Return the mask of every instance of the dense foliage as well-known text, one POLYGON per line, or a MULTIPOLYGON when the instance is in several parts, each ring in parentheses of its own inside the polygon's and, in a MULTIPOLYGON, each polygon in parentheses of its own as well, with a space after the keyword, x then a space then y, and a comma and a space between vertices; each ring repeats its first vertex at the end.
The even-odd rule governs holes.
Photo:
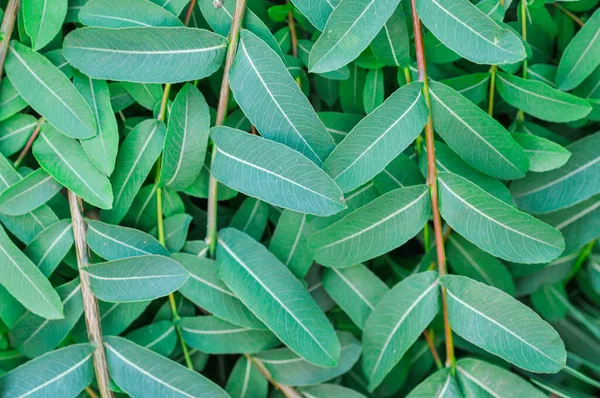
POLYGON ((289 0, 4 0, 0 65, 0 397, 286 397, 290 398, 421 397, 593 397, 600 391, 600 251, 595 245, 600 229, 600 0, 289 0))

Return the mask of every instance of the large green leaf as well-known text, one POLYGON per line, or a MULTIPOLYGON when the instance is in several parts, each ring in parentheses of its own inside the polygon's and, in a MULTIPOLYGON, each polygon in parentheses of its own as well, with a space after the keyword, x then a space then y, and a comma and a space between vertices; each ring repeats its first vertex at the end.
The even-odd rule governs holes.
POLYGON ((24 252, 39 269, 44 276, 48 277, 60 263, 71 248, 73 244, 74 240, 71 221, 67 219, 58 221, 41 231, 25 249, 24 252))
POLYGON ((120 147, 116 163, 115 172, 111 175, 112 191, 114 196, 113 209, 102 211, 101 218, 108 223, 118 224, 126 214, 143 183, 162 151, 165 137, 165 124, 157 120, 145 120, 137 125, 127 136, 120 147))
POLYGON ((249 31, 243 29, 238 51, 230 72, 230 81, 231 89, 238 104, 252 123, 265 138, 280 142, 300 152, 320 166, 334 147, 333 139, 327 132, 311 105, 287 70, 281 59, 266 43, 249 31))
POLYGON ((97 135, 91 138, 80 141, 84 150, 92 162, 107 176, 111 175, 114 169, 116 160, 119 142, 119 136, 117 122, 111 105, 108 85, 105 81, 95 80, 88 77, 80 73, 76 73, 74 80, 74 85, 87 102, 91 109, 95 119, 98 130, 97 135))
POLYGON ((508 64, 517 62, 526 58, 525 49, 521 40, 517 35, 507 28, 503 27, 485 14, 467 0, 418 0, 417 5, 418 14, 426 27, 445 45, 466 59, 479 64, 508 64))
POLYGON ((457 382, 451 373, 449 368, 445 368, 440 370, 439 370, 419 384, 418 386, 407 395, 407 398, 463 398, 463 395, 457 382))
POLYGON ((350 266, 376 257, 398 247, 416 235, 422 228, 429 218, 431 211, 429 189, 425 184, 411 187, 402 188, 391 191, 349 214, 329 227, 312 235, 310 239, 310 246, 314 249, 315 260, 320 264, 330 267, 340 268, 350 266))
POLYGON ((14 297, 29 310, 35 314, 48 319, 59 319, 63 317, 63 309, 61 301, 58 295, 50 283, 31 261, 18 248, 10 239, 2 227, 0 227, 0 262, 3 266, 3 270, 0 274, 0 283, 14 297))
POLYGON ((464 394, 466 398, 485 397, 521 396, 535 398, 547 397, 532 385, 515 374, 495 365, 490 364, 474 358, 465 358, 458 361, 456 365, 456 371, 457 377, 464 394))
POLYGON ((116 260, 130 257, 155 254, 158 255, 169 256, 169 252, 152 236, 136 229, 112 225, 93 220, 87 220, 87 243, 91 250, 106 260, 116 260))
POLYGON ((60 297, 64 310, 64 319, 51 320, 45 319, 29 312, 23 315, 11 328, 9 335, 11 345, 28 357, 33 358, 44 354, 54 349, 62 342, 81 316, 83 312, 83 305, 81 293, 81 286, 79 282, 79 278, 75 278, 74 280, 58 287, 57 292, 60 297))
POLYGON ((323 168, 341 188, 343 192, 348 192, 358 187, 371 179, 380 172, 411 143, 419 134, 423 128, 428 118, 428 112, 426 104, 421 92, 422 83, 416 82, 401 88, 392 94, 384 103, 362 120, 349 132, 328 157, 323 168))
POLYGON ((582 138, 566 147, 571 156, 563 167, 548 172, 531 174, 521 180, 513 182, 511 186, 511 191, 518 206, 525 211, 536 213, 544 213, 572 206, 581 202, 600 192, 600 138, 600 132, 582 138))
POLYGON ((311 226, 307 221, 307 215, 294 212, 288 210, 284 210, 279 218, 276 228, 270 241, 269 250, 285 265, 289 268, 296 277, 303 278, 309 270, 313 260, 313 254, 308 244, 308 239, 313 230, 311 226))
POLYGON ((560 90, 569 90, 575 88, 587 78, 600 64, 600 11, 596 10, 592 16, 588 19, 583 27, 571 41, 561 57, 556 77, 556 81, 557 85, 560 90))
POLYGON ((455 152, 467 163, 472 167, 486 174, 503 179, 515 179, 524 177, 529 165, 527 155, 502 125, 477 106, 451 88, 441 83, 430 82, 430 91, 432 102, 432 112, 435 129, 450 147, 455 152))
POLYGON ((518 77, 500 72, 497 75, 496 87, 501 98, 509 104, 535 117, 546 121, 560 123, 569 122, 581 119, 588 115, 592 109, 589 103, 585 100, 570 94, 559 91, 542 82, 518 77))
POLYGON ((224 283, 217 274, 216 262, 213 260, 183 253, 178 253, 173 255, 173 259, 180 263, 190 274, 188 280, 179 288, 179 292, 185 297, 196 305, 217 316, 222 319, 237 325, 249 328, 258 329, 266 329, 265 325, 257 319, 251 311, 246 307, 239 300, 224 283))
POLYGON ((186 84, 179 92, 171 108, 169 118, 162 163, 162 168, 159 185, 165 185, 175 190, 181 190, 189 186, 199 175, 203 165, 202 161, 205 156, 209 133, 210 119, 208 106, 203 96, 198 89, 191 84, 186 84))
POLYGON ((328 20, 322 34, 314 45, 310 55, 309 64, 309 70, 314 73, 321 73, 336 70, 356 59, 377 35, 397 7, 399 0, 371 0, 367 2, 360 0, 344 0, 336 7, 328 20))
POLYGON ((105 346, 109 371, 112 378, 117 385, 130 396, 155 398, 164 397, 176 397, 227 398, 228 396, 221 388, 200 374, 164 357, 123 338, 114 336, 105 337, 104 347, 105 346))
POLYGON ((170 294, 183 285, 188 277, 188 272, 175 261, 167 257, 156 255, 145 255, 95 264, 87 267, 85 271, 89 274, 91 288, 95 295, 101 300, 112 302, 126 302, 150 300, 170 294))
POLYGON ((363 264, 358 264, 350 267, 341 269, 333 268, 328 268, 324 270, 322 280, 323 286, 328 295, 335 301, 360 329, 364 329, 365 323, 371 313, 377 304, 381 299, 389 290, 386 284, 381 280, 363 264))
POLYGON ((308 361, 320 366, 331 367, 337 364, 340 354, 340 346, 331 324, 308 293, 287 267, 264 247, 243 233, 233 229, 225 229, 220 231, 217 250, 217 266, 220 277, 250 310, 274 332, 281 341, 308 361))
POLYGON ((359 341, 349 332, 337 332, 341 347, 339 361, 335 367, 324 368, 308 362, 287 348, 276 349, 260 353, 253 356, 254 360, 259 360, 269 372, 275 381, 284 385, 301 386, 313 385, 336 378, 346 373, 353 367, 360 357, 361 351, 361 346, 359 341))
POLYGON ((564 240, 558 231, 527 214, 522 212, 492 196, 463 177, 447 172, 438 174, 440 209, 442 216, 449 226, 482 249, 493 255, 509 261, 524 263, 542 263, 549 262, 557 258, 564 249, 564 240))
POLYGON ((93 381, 94 373, 92 355, 95 348, 90 344, 79 344, 69 346, 46 354, 30 361, 6 374, 0 380, 0 394, 4 397, 16 398, 21 397, 41 398, 46 397, 74 397, 79 395, 81 391, 93 381))
POLYGON ((216 127, 211 130, 211 137, 217 145, 217 153, 215 157, 212 172, 215 178, 229 187, 274 205, 299 212, 324 216, 334 214, 345 208, 340 190, 331 178, 306 157, 284 145, 228 127, 216 127))
POLYGON ((33 50, 39 50, 48 44, 60 31, 67 12, 68 0, 24 0, 22 14, 25 29, 33 44, 33 50))
POLYGON ((214 33, 201 29, 181 27, 137 27, 114 29, 89 27, 74 30, 65 38, 63 46, 64 56, 73 66, 92 78, 145 83, 175 83, 200 79, 212 74, 220 67, 226 53, 226 39, 214 33))
POLYGON ((566 362, 566 353, 563 342, 557 332, 531 309, 498 289, 483 284, 462 276, 447 275, 441 278, 440 282, 446 289, 448 300, 448 312, 450 324, 453 331, 470 342, 525 370, 541 373, 556 373, 564 367, 566 362))
POLYGON ((92 0, 85 3, 79 12, 78 17, 82 24, 89 26, 112 28, 139 27, 167 27, 182 26, 183 24, 176 16, 162 7, 147 0, 127 0, 126 2, 118 0, 92 0))
POLYGON ((16 216, 25 214, 41 206, 49 200, 62 189, 61 185, 41 168, 31 173, 21 180, 4 190, 0 195, 0 213, 16 216))
POLYGON ((324 30, 325 25, 334 9, 340 1, 338 0, 319 0, 315 1, 311 0, 293 0, 292 3, 304 14, 311 24, 319 30, 324 30))
POLYGON ((364 353, 362 361, 362 368, 368 382, 368 388, 371 392, 382 382, 385 377, 400 360, 404 354, 438 313, 441 301, 437 272, 430 271, 411 276, 403 280, 383 296, 366 322, 363 337, 364 353))
POLYGON ((268 330, 260 329, 256 329, 235 325, 220 319, 214 316, 200 316, 192 318, 182 318, 180 324, 182 335, 187 344, 200 351, 211 354, 231 354, 254 353, 259 352, 279 346, 281 344, 275 335, 268 330))
POLYGON ((8 77, 23 99, 49 122, 65 135, 75 138, 90 138, 96 134, 96 123, 89 107, 83 98, 77 91, 69 80, 62 72, 43 56, 15 41, 11 41, 10 50, 6 60, 5 68, 8 77))
POLYGON ((86 154, 79 142, 60 133, 50 125, 44 124, 40 135, 33 145, 33 154, 43 169, 61 184, 71 190, 87 202, 103 209, 111 208, 113 200, 111 185, 108 179, 92 162, 86 154))

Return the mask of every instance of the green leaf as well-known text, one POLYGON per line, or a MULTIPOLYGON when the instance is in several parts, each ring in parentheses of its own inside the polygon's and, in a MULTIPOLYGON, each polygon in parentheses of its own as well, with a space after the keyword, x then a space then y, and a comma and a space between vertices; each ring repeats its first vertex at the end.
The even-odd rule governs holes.
POLYGON ((515 285, 509 271, 503 263, 494 257, 483 251, 459 235, 455 234, 450 234, 445 247, 447 257, 453 272, 497 288, 513 296, 515 295, 515 285))
MULTIPOLYGON (((165 242, 165 246, 171 253, 175 253, 181 250, 185 243, 187 236, 189 227, 192 221, 192 217, 187 214, 181 213, 169 217, 164 220, 165 242)), ((157 230, 150 231, 155 236, 157 236, 157 230)))
POLYGON ((361 352, 360 342, 349 332, 338 332, 338 337, 341 345, 340 358, 337 365, 334 367, 325 368, 306 361, 287 348, 283 348, 267 351, 254 355, 253 359, 261 362, 269 372, 273 379, 280 384, 295 386, 306 386, 316 384, 336 378, 348 372, 359 359, 361 352))
POLYGON ((218 147, 211 172, 217 180, 234 189, 274 205, 299 212, 324 216, 334 214, 345 208, 340 190, 330 177, 307 158, 284 145, 237 130, 226 127, 216 127, 211 130, 211 137, 218 147))
POLYGON ((340 0, 329 0, 331 1, 323 0, 318 1, 302 0, 293 0, 292 2, 297 9, 309 20, 311 24, 319 30, 324 30, 325 25, 334 9, 339 4, 340 0))
POLYGON ((21 180, 4 190, 0 195, 0 213, 16 216, 26 214, 35 209, 43 205, 62 189, 62 186, 42 169, 39 169, 31 173, 21 180))
POLYGON ((458 361, 456 365, 456 374, 462 390, 466 397, 479 397, 486 396, 498 397, 515 395, 519 396, 535 398, 547 397, 532 385, 521 378, 503 368, 485 362, 474 358, 465 358, 458 361))
POLYGON ((422 83, 416 82, 401 88, 389 97, 383 104, 357 124, 344 138, 327 159, 323 168, 341 188, 343 192, 348 192, 358 187, 371 179, 380 172, 411 143, 419 134, 427 121, 428 113, 425 101, 421 93, 422 83))
POLYGON ((526 58, 526 53, 521 39, 509 29, 503 27, 466 0, 422 0, 417 3, 417 11, 424 25, 445 45, 463 57, 478 64, 508 64, 517 62, 526 58))
POLYGON ((261 200, 250 197, 247 197, 232 217, 229 227, 234 228, 246 233, 254 239, 260 241, 267 225, 270 206, 261 200))
POLYGON ((558 231, 527 214, 520 211, 485 192, 479 187, 462 177, 448 172, 438 174, 440 209, 441 215, 450 227, 488 253, 506 260, 527 264, 549 262, 557 258, 564 249, 564 240, 558 231))
POLYGON ((403 154, 400 154, 391 162, 377 175, 373 178, 373 182, 377 190, 380 194, 384 194, 393 190, 404 187, 422 184, 425 182, 416 163, 409 157, 403 154))
POLYGON ((208 108, 203 96, 197 88, 188 82, 179 92, 171 108, 166 136, 160 181, 159 186, 167 186, 175 190, 181 190, 189 186, 198 176, 202 168, 202 163, 197 159, 204 159, 209 135, 210 120, 208 108))
POLYGON ((323 73, 338 69, 356 59, 378 34, 399 3, 397 0, 373 0, 367 3, 357 0, 343 1, 336 7, 327 22, 322 34, 314 45, 310 55, 309 64, 309 71, 313 73, 323 73))
POLYGON ((287 266, 290 270, 297 278, 302 279, 307 273, 313 261, 313 254, 311 249, 309 248, 308 239, 313 230, 311 226, 307 221, 307 215, 287 210, 284 210, 280 217, 270 242, 269 249, 283 264, 287 266))
POLYGON ((14 87, 8 77, 7 79, 3 79, 0 85, 0 121, 3 121, 14 115, 23 109, 27 106, 27 102, 22 98, 14 87))
POLYGON ((446 368, 439 370, 430 376, 421 383, 407 395, 407 398, 462 398, 463 395, 459 386, 455 379, 452 375, 449 368, 446 368))
POLYGON ((181 318, 180 325, 183 338, 188 345, 199 350, 199 351, 211 354, 233 354, 252 353, 259 352, 279 346, 280 342, 274 334, 267 330, 261 329, 256 329, 235 325, 220 319, 214 316, 201 316, 192 318, 181 318))
POLYGON ((407 66, 410 62, 410 38, 407 26, 405 13, 400 3, 370 44, 372 50, 378 61, 388 66, 402 67, 407 66))
POLYGON ((571 41, 561 57, 556 77, 556 81, 557 85, 560 90, 569 90, 574 88, 584 81, 600 64, 600 12, 596 10, 577 34, 571 41))
POLYGON ((345 113, 360 115, 364 114, 363 95, 366 75, 366 71, 358 66, 356 62, 349 66, 350 74, 349 78, 340 82, 339 87, 340 106, 345 113))
POLYGON ((517 133, 513 133, 512 136, 523 149, 529 158, 529 170, 533 172, 544 172, 562 167, 567 162, 571 155, 571 153, 560 145, 544 138, 528 134, 517 133))
POLYGON ((329 267, 342 268, 374 258, 402 245, 420 231, 429 218, 431 212, 429 190, 425 185, 398 189, 387 193, 346 216, 332 225, 312 235, 310 239, 310 245, 314 252, 316 262, 329 267))
MULTIPOLYGON (((26 114, 17 114, 0 123, 0 152, 5 156, 9 156, 17 152, 22 149, 31 135, 37 125, 37 121, 33 116, 26 114)), ((3 100, 0 96, 0 102, 3 100)), ((0 108, 0 113, 2 112, 2 108, 0 108)), ((0 91, 4 89, 0 87, 0 91)), ((2 81, 9 81, 6 79, 2 81)))
POLYGON ((518 207, 526 211, 534 213, 546 213, 575 205, 582 202, 600 192, 600 181, 598 177, 600 173, 600 132, 587 136, 567 146, 566 149, 571 152, 571 156, 565 165, 558 169, 542 173, 529 174, 526 178, 513 182, 510 188, 513 196, 518 207))
POLYGON ((141 231, 135 229, 107 224, 99 221, 91 220, 87 220, 87 243, 92 250, 101 257, 109 261, 121 259, 130 257, 156 254, 157 255, 169 256, 169 252, 153 237, 141 231))
POLYGON ((72 225, 70 220, 61 220, 54 223, 39 233, 25 249, 24 254, 37 266, 44 276, 49 277, 55 269, 60 263, 71 248, 74 241, 74 237, 72 231, 72 225))
POLYGON ((384 75, 382 69, 371 69, 367 74, 363 96, 365 114, 370 114, 373 110, 381 105, 384 101, 384 75))
POLYGON ((554 285, 546 284, 531 294, 531 302, 534 309, 545 319, 551 322, 555 322, 566 317, 569 309, 569 303, 566 297, 566 292, 561 282, 554 285))
POLYGON ((250 310, 273 331, 281 341, 308 361, 320 366, 331 367, 338 363, 340 346, 332 326, 305 289, 287 268, 263 246, 246 235, 234 229, 225 229, 220 231, 217 250, 217 267, 220 277, 250 310))
POLYGON ((177 344, 177 334, 175 330, 175 327, 171 321, 167 320, 162 320, 134 330, 126 335, 126 338, 145 348, 167 357, 172 354, 177 344))
POLYGON ((74 138, 92 138, 96 133, 96 125, 91 110, 83 98, 77 91, 67 77, 56 67, 44 57, 16 41, 11 41, 5 67, 7 75, 18 92, 25 101, 51 124, 64 134, 74 138))
POLYGON ((29 310, 35 314, 48 319, 61 319, 63 316, 63 310, 60 298, 50 283, 37 268, 17 247, 10 239, 2 227, 0 227, 0 261, 3 265, 3 271, 0 275, 0 282, 8 291, 14 297, 29 310))
POLYGON ((451 88, 441 83, 430 82, 430 90, 432 105, 433 124, 435 129, 450 147, 468 164, 479 171, 501 179, 515 179, 524 177, 528 167, 528 160, 527 155, 502 125, 477 106, 451 88))
POLYGON ((101 219, 109 223, 118 224, 123 218, 129 209, 136 195, 162 151, 165 137, 165 125, 159 120, 145 120, 137 125, 121 144, 116 163, 115 171, 111 176, 111 180, 114 196, 112 209, 101 212, 101 219))
POLYGON ((151 398, 166 397, 200 397, 207 396, 225 398, 229 396, 218 386, 200 374, 164 357, 123 338, 114 336, 107 336, 104 343, 110 375, 116 384, 124 391, 131 396, 142 396, 151 398))
POLYGON ((60 31, 67 12, 68 0, 24 0, 22 13, 25 29, 33 44, 33 50, 37 51, 46 46, 60 31))
POLYGON ((252 396, 258 398, 267 398, 269 386, 268 382, 248 357, 241 355, 237 361, 230 374, 225 388, 228 394, 233 398, 245 398, 247 393, 252 391, 252 396))
POLYGON ((109 180, 92 162, 85 153, 79 142, 60 133, 52 126, 44 124, 40 135, 33 145, 33 153, 42 168, 62 185, 71 190, 88 203, 103 209, 111 208, 113 201, 113 197, 109 180))
POLYGON ((92 162, 107 176, 111 175, 114 169, 119 143, 119 136, 117 122, 111 105, 109 88, 106 82, 92 79, 80 73, 76 73, 74 80, 74 84, 76 88, 81 94, 90 107, 94 116, 98 130, 98 134, 91 138, 80 141, 84 150, 92 162))
POLYGON ((162 86, 159 84, 148 84, 142 83, 122 82, 121 85, 138 104, 149 110, 153 111, 162 98, 162 86))
POLYGON ((33 358, 44 354, 56 348, 65 338, 83 313, 83 305, 81 293, 81 286, 79 282, 79 278, 75 278, 74 280, 58 287, 57 292, 60 297, 64 310, 64 319, 51 320, 45 319, 30 312, 25 313, 11 328, 9 335, 11 345, 28 357, 33 358))
POLYGON ((365 398, 365 396, 355 391, 345 387, 334 384, 319 384, 319 385, 303 387, 298 390, 307 397, 322 398, 365 398))
POLYGON ((51 397, 71 397, 78 396, 82 390, 90 384, 94 377, 92 354, 95 348, 90 344, 77 344, 54 351, 32 360, 8 373, 1 378, 0 393, 3 397, 30 397, 34 398, 51 397))
POLYGON ((450 324, 454 332, 468 341, 484 349, 525 370, 540 373, 556 373, 564 367, 566 362, 566 353, 563 342, 557 332, 528 307, 499 290, 461 276, 446 275, 439 281, 446 289, 448 300, 448 311, 450 324))
POLYGON ((509 104, 535 117, 546 121, 560 123, 569 122, 581 119, 588 115, 592 109, 589 103, 585 100, 570 94, 559 91, 542 82, 524 79, 500 72, 497 75, 496 87, 501 98, 509 104))
POLYGON ((252 123, 265 138, 282 143, 306 156, 320 166, 334 146, 333 140, 327 132, 310 104, 286 69, 279 56, 270 49, 268 45, 250 31, 242 30, 239 49, 230 71, 230 85, 236 101, 252 123))
POLYGON ((181 13, 188 3, 188 0, 149 0, 152 2, 159 5, 172 13, 177 16, 181 14, 181 13))
POLYGON ((475 104, 480 104, 488 97, 488 83, 490 79, 490 75, 487 73, 475 73, 473 74, 465 75, 443 80, 441 83, 452 88, 467 99, 475 104))
POLYGON ((340 307, 360 329, 364 329, 365 323, 377 304, 381 299, 389 290, 386 284, 382 281, 370 270, 364 264, 358 264, 350 267, 341 269, 333 268, 328 268, 324 270, 322 282, 326 292, 340 307))
POLYGON ((167 257, 156 255, 144 255, 86 266, 86 270, 90 277, 91 289, 100 300, 112 302, 128 302, 149 300, 168 295, 183 285, 188 278, 188 272, 175 261, 167 257))
POLYGON ((73 66, 92 78, 100 79, 146 83, 175 83, 195 80, 211 75, 220 67, 226 53, 226 39, 214 33, 201 29, 181 27, 136 27, 115 29, 89 27, 77 29, 65 37, 63 48, 64 56, 73 66))
POLYGON ((183 23, 174 15, 162 7, 147 0, 129 0, 125 2, 117 0, 93 0, 86 2, 79 12, 78 17, 80 22, 88 26, 112 28, 139 27, 164 27, 183 26, 183 23))
POLYGON ((198 306, 224 320, 240 326, 255 329, 266 329, 265 325, 246 307, 242 303, 231 291, 218 276, 216 262, 213 260, 183 253, 178 253, 173 255, 173 259, 180 263, 189 273, 189 278, 179 289, 180 293, 189 300, 198 306))
POLYGON ((383 296, 365 323, 363 342, 365 351, 362 361, 362 368, 368 382, 368 391, 373 391, 400 360, 405 353, 438 313, 440 306, 440 291, 438 287, 438 273, 429 271, 410 276, 399 283, 383 296))

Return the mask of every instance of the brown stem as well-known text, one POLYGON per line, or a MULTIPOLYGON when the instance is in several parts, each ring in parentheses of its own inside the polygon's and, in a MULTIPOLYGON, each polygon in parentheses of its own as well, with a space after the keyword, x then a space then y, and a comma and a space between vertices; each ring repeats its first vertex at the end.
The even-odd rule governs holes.
MULTIPOLYGON (((215 125, 219 126, 223 124, 226 116, 229 99, 229 71, 235 57, 239 39, 239 34, 246 7, 246 0, 237 0, 229 35, 229 44, 225 62, 221 87, 217 110, 216 121, 215 125)), ((209 253, 211 257, 214 257, 217 240, 217 181, 213 176, 211 171, 209 182, 208 206, 207 211, 207 235, 206 239, 209 246, 209 253)), ((217 148, 214 143, 211 164, 211 170, 217 148)))
POLYGON ((42 116, 38 121, 36 126, 26 144, 19 154, 17 158, 14 163, 14 169, 18 169, 22 163, 25 157, 29 151, 40 132, 44 119, 42 116))
POLYGON ((497 67, 496 65, 492 65, 490 69, 490 81, 488 97, 488 114, 493 117, 494 104, 495 92, 495 83, 496 79, 497 67))
POLYGON ((184 20, 184 25, 188 25, 190 21, 193 14, 193 11, 195 7, 197 0, 191 0, 188 7, 184 20))
POLYGON ((585 26, 584 25, 584 22, 578 17, 573 13, 565 8, 561 5, 557 3, 552 3, 552 5, 559 9, 561 11, 567 16, 581 27, 585 26))
POLYGON ((114 397, 113 393, 109 388, 109 377, 105 351, 103 344, 99 310, 97 300, 90 288, 90 282, 89 275, 85 269, 89 264, 86 240, 86 226, 83 216, 82 208, 83 204, 81 200, 76 194, 69 190, 68 194, 77 259, 80 277, 81 288, 85 318, 87 328, 88 338, 91 344, 96 348, 93 355, 94 366, 99 390, 102 398, 110 398, 114 397))
POLYGON ((431 332, 427 329, 423 331, 423 335, 429 348, 433 358, 438 368, 439 369, 443 368, 443 364, 437 351, 434 340, 432 332, 431 332))
POLYGON ((247 354, 245 354, 246 357, 268 381, 287 398, 302 398, 302 395, 296 391, 293 387, 277 383, 272 377, 269 372, 261 361, 247 354))
MULTIPOLYGON (((412 16, 414 32, 414 38, 418 68, 419 80, 423 82, 423 92, 429 111, 429 116, 425 128, 425 136, 428 165, 428 173, 427 182, 430 188, 433 222, 439 273, 442 277, 447 274, 445 250, 441 218, 439 210, 436 160, 435 153, 433 125, 426 64, 425 53, 422 34, 421 23, 416 8, 416 0, 411 0, 412 16)), ((450 365, 453 373, 455 370, 455 358, 451 327, 449 321, 446 291, 442 286, 442 299, 446 341, 447 361, 450 365)))
POLYGON ((289 11, 288 14, 288 25, 290 32, 291 42, 292 54, 294 57, 298 57, 298 42, 294 19, 292 12, 293 11, 289 11))
POLYGON ((15 22, 17 17, 20 4, 20 0, 9 0, 9 1, 4 12, 4 16, 0 28, 1 33, 4 35, 4 38, 0 44, 0 82, 2 78, 4 64, 8 51, 9 45, 14 27, 15 22))

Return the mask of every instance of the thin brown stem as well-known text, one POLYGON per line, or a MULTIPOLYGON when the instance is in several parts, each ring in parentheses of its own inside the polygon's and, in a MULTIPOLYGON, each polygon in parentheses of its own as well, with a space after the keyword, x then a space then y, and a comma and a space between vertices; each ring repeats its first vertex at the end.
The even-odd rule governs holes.
POLYGON ((0 27, 0 31, 4 37, 0 45, 0 80, 1 82, 3 71, 4 63, 7 55, 12 34, 14 27, 15 22, 17 17, 20 4, 20 0, 9 0, 9 1, 4 12, 4 16, 0 27))
MULTIPOLYGON (((430 190, 433 221, 439 274, 443 276, 447 274, 445 250, 441 218, 439 210, 437 179, 437 172, 434 139, 433 122, 431 111, 431 107, 425 53, 422 34, 421 23, 416 8, 416 0, 411 0, 412 16, 414 32, 414 38, 418 68, 419 80, 423 82, 423 92, 429 111, 429 115, 428 120, 425 126, 425 136, 428 165, 428 171, 427 180, 430 190)), ((446 291, 442 286, 442 298, 445 332, 447 361, 449 364, 453 373, 455 372, 455 359, 452 333, 448 316, 448 307, 447 302, 446 291)))
POLYGON ((558 3, 552 3, 553 6, 557 8, 572 20, 581 27, 585 26, 584 25, 584 22, 578 17, 575 14, 568 10, 558 3))
POLYGON ((184 20, 184 25, 188 25, 191 19, 197 0, 191 0, 188 7, 184 20))
POLYGON ((42 124, 45 122, 43 117, 38 120, 38 121, 36 126, 23 149, 22 149, 14 163, 14 169, 18 169, 22 163, 40 132, 42 124))
POLYGON ((289 11, 287 16, 288 20, 288 26, 290 31, 291 43, 292 54, 294 57, 298 57, 298 42, 297 35, 294 18, 292 12, 293 11, 289 11))
POLYGON ((443 364, 435 346, 435 344, 432 329, 431 331, 427 329, 423 331, 423 335, 430 350, 430 351, 438 369, 439 369, 443 368, 443 364))
POLYGON ((97 300, 91 291, 89 275, 85 269, 89 264, 86 240, 86 225, 83 216, 83 204, 80 198, 76 194, 69 190, 68 195, 78 265, 85 318, 87 329, 88 338, 91 344, 95 346, 93 357, 95 372, 101 398, 110 398, 114 397, 113 393, 109 388, 109 374, 103 342, 99 310, 97 300))
POLYGON ((86 393, 92 398, 99 398, 95 391, 90 387, 89 386, 85 388, 86 393))
MULTIPOLYGON (((229 35, 229 44, 225 62, 221 87, 217 110, 216 121, 215 125, 219 126, 223 124, 226 117, 229 99, 229 71, 234 60, 238 44, 240 30, 246 7, 246 0, 237 0, 229 35)), ((217 181, 213 176, 211 171, 209 182, 208 204, 207 211, 207 235, 206 240, 209 246, 209 255, 214 258, 217 240, 217 181)), ((211 170, 217 149, 216 144, 213 144, 213 150, 211 162, 211 170)))
POLYGON ((285 397, 290 398, 302 398, 302 395, 296 391, 293 387, 277 383, 272 377, 269 372, 264 365, 260 360, 249 355, 245 354, 246 358, 250 361, 269 382, 273 387, 281 392, 285 397))

